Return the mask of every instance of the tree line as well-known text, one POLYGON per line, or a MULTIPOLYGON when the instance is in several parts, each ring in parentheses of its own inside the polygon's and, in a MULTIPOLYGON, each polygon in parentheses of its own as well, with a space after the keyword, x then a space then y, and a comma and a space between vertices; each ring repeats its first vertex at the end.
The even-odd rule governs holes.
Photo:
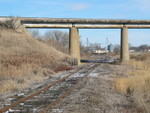
MULTIPOLYGON (((41 34, 39 31, 40 30, 29 30, 30 33, 33 37, 38 39, 38 40, 43 42, 44 43, 48 44, 48 45, 53 47, 57 49, 57 50, 67 54, 69 54, 69 33, 64 31, 57 30, 53 30, 47 31, 42 35, 41 34)), ((80 42, 80 46, 81 56, 91 55, 93 49, 94 50, 103 50, 107 48, 102 48, 100 43, 89 43, 88 45, 84 45, 81 40, 80 42)), ((138 46, 131 46, 129 43, 129 49, 135 51, 148 51, 150 50, 150 46, 146 44, 145 44, 138 46)), ((114 46, 113 52, 117 54, 121 53, 120 52, 120 45, 117 44, 112 46, 114 46)))

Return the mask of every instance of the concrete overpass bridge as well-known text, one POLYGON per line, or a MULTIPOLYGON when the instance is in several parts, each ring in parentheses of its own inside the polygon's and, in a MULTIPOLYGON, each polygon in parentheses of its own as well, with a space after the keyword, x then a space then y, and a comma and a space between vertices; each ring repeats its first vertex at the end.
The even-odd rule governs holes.
POLYGON ((123 63, 124 62, 129 60, 129 52, 128 33, 128 29, 140 29, 150 28, 150 20, 129 20, 111 19, 75 19, 57 18, 37 18, 19 17, 0 17, 0 22, 10 21, 11 20, 15 20, 15 24, 16 26, 20 25, 24 25, 27 28, 68 28, 69 30, 70 37, 69 38, 69 45, 70 55, 73 57, 78 59, 78 65, 80 62, 80 45, 79 34, 78 29, 109 29, 121 29, 121 46, 120 59, 123 63))

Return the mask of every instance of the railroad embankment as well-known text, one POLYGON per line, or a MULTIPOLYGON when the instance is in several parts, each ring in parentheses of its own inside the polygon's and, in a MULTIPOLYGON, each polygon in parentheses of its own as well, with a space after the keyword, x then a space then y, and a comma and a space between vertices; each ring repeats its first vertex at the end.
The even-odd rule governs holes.
POLYGON ((10 92, 14 91, 28 87, 35 82, 43 81, 46 78, 50 77, 50 74, 54 73, 54 71, 58 66, 63 65, 63 66, 68 65, 63 62, 63 60, 69 58, 69 56, 58 51, 52 47, 49 46, 44 43, 39 41, 31 36, 25 28, 21 28, 21 32, 17 30, 4 28, 1 27, 0 30, 0 93, 5 93, 3 92, 10 91, 10 92))

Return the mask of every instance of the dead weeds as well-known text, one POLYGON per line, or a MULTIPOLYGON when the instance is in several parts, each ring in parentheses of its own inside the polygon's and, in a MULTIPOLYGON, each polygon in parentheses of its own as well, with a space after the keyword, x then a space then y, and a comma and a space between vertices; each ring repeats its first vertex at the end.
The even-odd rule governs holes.
POLYGON ((132 95, 135 99, 136 103, 139 108, 143 108, 146 113, 149 113, 150 111, 150 93, 150 63, 149 65, 150 60, 149 58, 150 54, 148 53, 145 54, 136 56, 138 57, 134 56, 136 60, 131 59, 128 63, 124 64, 127 66, 125 67, 131 67, 132 70, 128 70, 124 73, 128 76, 117 77, 115 80, 114 85, 116 89, 117 90, 123 94, 128 95, 132 95))
POLYGON ((58 51, 44 43, 39 41, 36 39, 31 37, 29 33, 25 30, 26 32, 19 33, 11 29, 1 28, 0 33, 0 85, 0 94, 5 92, 8 91, 12 91, 22 89, 30 86, 32 83, 37 82, 43 81, 43 79, 47 77, 54 73, 53 71, 58 65, 62 64, 63 59, 68 58, 68 56, 58 51))

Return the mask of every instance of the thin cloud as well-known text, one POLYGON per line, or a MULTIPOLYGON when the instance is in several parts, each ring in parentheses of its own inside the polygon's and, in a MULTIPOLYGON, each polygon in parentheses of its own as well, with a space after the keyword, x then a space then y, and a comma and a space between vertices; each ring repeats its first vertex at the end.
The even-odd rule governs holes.
POLYGON ((89 6, 89 4, 83 3, 73 3, 72 5, 71 3, 70 9, 75 11, 84 10, 88 8, 89 6))

